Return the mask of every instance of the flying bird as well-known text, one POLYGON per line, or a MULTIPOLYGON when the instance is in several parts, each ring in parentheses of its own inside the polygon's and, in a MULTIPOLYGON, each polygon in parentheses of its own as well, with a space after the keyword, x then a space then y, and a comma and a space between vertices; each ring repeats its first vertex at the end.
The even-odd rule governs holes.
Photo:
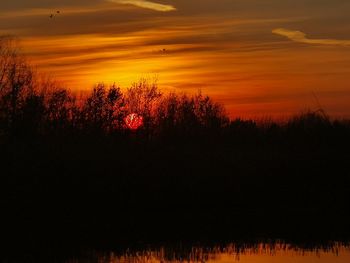
MULTIPOLYGON (((49 17, 52 19, 55 15, 52 13, 49 17)), ((56 12, 56 14, 60 14, 61 13, 58 9, 56 12)))

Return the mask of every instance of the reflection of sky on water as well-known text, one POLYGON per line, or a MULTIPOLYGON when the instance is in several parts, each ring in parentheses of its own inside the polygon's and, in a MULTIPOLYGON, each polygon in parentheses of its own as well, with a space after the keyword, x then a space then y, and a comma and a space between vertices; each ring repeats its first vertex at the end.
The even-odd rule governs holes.
POLYGON ((252 246, 237 246, 231 245, 224 248, 215 247, 213 248, 206 248, 196 247, 189 249, 170 249, 166 248, 156 249, 152 249, 136 252, 127 251, 123 253, 107 252, 109 253, 90 253, 83 259, 76 259, 66 263, 93 262, 104 263, 163 263, 167 262, 178 263, 228 263, 232 262, 251 263, 311 263, 315 262, 320 263, 346 263, 350 262, 350 248, 337 244, 327 247, 307 249, 298 248, 290 245, 284 244, 271 245, 267 244, 259 244, 252 246))

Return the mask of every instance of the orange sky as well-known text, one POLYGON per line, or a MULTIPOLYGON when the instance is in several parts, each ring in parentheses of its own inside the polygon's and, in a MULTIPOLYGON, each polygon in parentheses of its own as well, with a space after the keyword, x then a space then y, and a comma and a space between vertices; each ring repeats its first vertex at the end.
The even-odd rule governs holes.
POLYGON ((309 108, 316 109, 317 105, 313 92, 317 95, 321 105, 331 116, 350 117, 350 34, 349 1, 337 0, 265 0, 192 0, 156 1, 130 0, 48 0, 14 0, 6 3, 0 3, 0 35, 11 34, 19 37, 24 52, 37 67, 72 90, 89 89, 98 82, 115 83, 125 88, 142 77, 157 78, 161 89, 192 93, 200 89, 225 105, 231 116, 286 116, 309 108))

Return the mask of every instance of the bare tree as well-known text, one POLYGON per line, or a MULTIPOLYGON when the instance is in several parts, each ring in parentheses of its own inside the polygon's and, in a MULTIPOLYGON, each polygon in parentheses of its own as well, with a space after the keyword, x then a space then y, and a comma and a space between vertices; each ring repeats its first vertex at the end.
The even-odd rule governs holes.
POLYGON ((49 122, 52 129, 57 131, 68 128, 69 124, 72 125, 73 114, 76 107, 75 98, 69 91, 65 89, 59 88, 46 95, 48 97, 46 103, 46 113, 47 121, 49 122))
POLYGON ((149 130, 154 123, 153 122, 155 116, 156 110, 157 105, 162 95, 159 90, 156 82, 151 83, 146 79, 142 79, 138 82, 133 84, 132 87, 127 90, 125 97, 128 113, 134 113, 138 114, 142 116, 144 121, 144 129, 149 130))
POLYGON ((26 94, 32 92, 34 85, 34 74, 32 68, 26 61, 24 57, 19 54, 17 46, 14 40, 8 37, 4 37, 0 39, 0 100, 2 115, 6 115, 9 126, 13 127, 20 109, 24 103, 26 94))
POLYGON ((85 123, 93 127, 90 127, 98 130, 111 132, 114 129, 121 127, 124 114, 124 102, 122 94, 119 88, 114 85, 108 89, 106 88, 104 84, 98 84, 93 90, 90 96, 87 98, 83 107, 83 116, 85 123))
POLYGON ((2 36, 1 38, 0 36, 0 92, 2 92, 4 88, 7 81, 7 76, 12 62, 14 57, 16 57, 17 53, 15 49, 13 47, 13 42, 12 38, 6 36, 2 36))
POLYGON ((224 107, 220 104, 215 102, 208 96, 203 96, 201 92, 198 93, 198 94, 194 96, 193 101, 194 99, 194 112, 198 119, 200 124, 206 128, 219 128, 223 126, 224 125, 228 125, 229 121, 229 119, 226 114, 225 111, 224 107))
POLYGON ((119 87, 118 87, 114 84, 108 91, 106 97, 106 103, 104 111, 105 118, 106 124, 105 122, 105 127, 110 133, 113 129, 117 128, 121 128, 123 125, 123 119, 125 115, 125 104, 124 100, 123 95, 119 87))

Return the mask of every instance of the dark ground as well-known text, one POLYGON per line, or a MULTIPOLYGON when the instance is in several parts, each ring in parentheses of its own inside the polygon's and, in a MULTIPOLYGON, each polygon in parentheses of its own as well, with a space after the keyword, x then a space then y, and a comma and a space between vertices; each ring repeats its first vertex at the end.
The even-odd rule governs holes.
POLYGON ((39 254, 46 255, 91 249, 104 249, 180 242, 191 243, 199 242, 203 243, 269 239, 278 239, 296 243, 320 243, 332 240, 350 240, 350 219, 349 130, 338 129, 321 135, 314 134, 302 136, 276 130, 253 135, 232 131, 224 136, 194 137, 173 137, 160 140, 145 139, 141 133, 107 136, 45 137, 9 139, 1 145, 1 204, 3 255, 39 254))

